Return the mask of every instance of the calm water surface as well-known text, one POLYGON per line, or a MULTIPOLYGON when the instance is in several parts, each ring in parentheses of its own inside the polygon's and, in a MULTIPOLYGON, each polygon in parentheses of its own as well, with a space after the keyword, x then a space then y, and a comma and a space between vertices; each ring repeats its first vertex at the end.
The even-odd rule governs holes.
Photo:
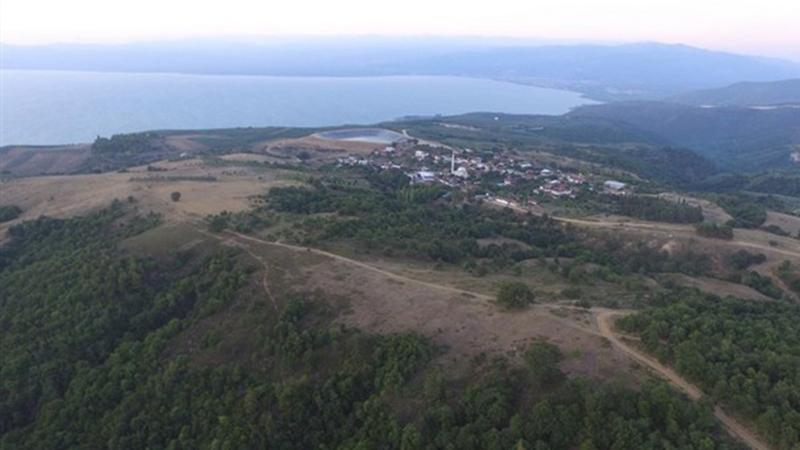
POLYGON ((318 126, 373 123, 409 115, 453 114, 477 111, 516 113, 561 114, 576 106, 592 102, 572 92, 474 78, 419 76, 332 78, 315 77, 211 76, 199 75, 30 71, 3 70, 0 74, 0 145, 73 143, 90 141, 100 135, 156 129, 186 129, 249 126, 318 126))

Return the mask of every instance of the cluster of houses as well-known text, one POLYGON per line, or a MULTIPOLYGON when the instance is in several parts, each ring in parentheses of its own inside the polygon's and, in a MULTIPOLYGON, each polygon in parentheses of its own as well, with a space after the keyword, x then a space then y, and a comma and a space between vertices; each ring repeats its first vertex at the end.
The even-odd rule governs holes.
MULTIPOLYGON (((593 191, 593 187, 583 175, 535 165, 533 162, 521 160, 505 152, 496 152, 487 157, 483 156, 468 148, 459 149, 423 146, 400 146, 391 145, 379 150, 373 151, 368 157, 350 156, 338 159, 338 164, 344 166, 370 166, 386 170, 394 169, 405 171, 413 184, 425 184, 440 183, 453 187, 466 187, 478 185, 489 175, 500 186, 512 186, 523 181, 536 183, 540 186, 532 190, 534 194, 550 196, 554 198, 575 198, 578 193, 584 190, 593 191)), ((604 183, 603 191, 609 193, 624 194, 630 191, 626 183, 610 180, 604 183)))
POLYGON ((577 192, 581 189, 593 190, 591 186, 586 180, 583 175, 577 174, 566 174, 559 171, 553 171, 549 169, 542 169, 540 172, 540 177, 544 182, 540 187, 534 190, 534 194, 546 194, 557 198, 564 197, 575 198, 577 192))

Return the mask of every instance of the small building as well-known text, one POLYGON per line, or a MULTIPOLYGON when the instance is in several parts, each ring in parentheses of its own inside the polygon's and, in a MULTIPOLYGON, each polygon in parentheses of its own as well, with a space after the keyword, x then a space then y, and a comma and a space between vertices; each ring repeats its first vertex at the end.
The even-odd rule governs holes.
POLYGON ((457 177, 465 179, 469 178, 469 174, 468 170, 464 167, 462 166, 455 170, 452 174, 457 177))
POLYGON ((545 168, 540 171, 540 176, 547 177, 551 176, 553 175, 553 171, 545 168))
POLYGON ((622 182, 613 180, 608 180, 603 183, 604 190, 609 193, 613 193, 618 194, 624 193, 627 191, 628 185, 622 182))
POLYGON ((412 183, 431 183, 436 180, 436 176, 435 172, 425 170, 421 170, 412 174, 410 178, 411 178, 412 183))

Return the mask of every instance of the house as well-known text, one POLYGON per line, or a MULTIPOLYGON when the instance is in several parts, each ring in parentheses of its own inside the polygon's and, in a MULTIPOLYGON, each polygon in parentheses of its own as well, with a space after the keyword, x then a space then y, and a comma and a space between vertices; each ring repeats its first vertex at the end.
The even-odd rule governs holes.
POLYGON ((609 193, 620 194, 625 193, 627 189, 627 184, 625 183, 613 180, 606 180, 603 185, 605 191, 609 193))
POLYGON ((430 183, 436 181, 436 176, 435 172, 430 171, 426 170, 421 170, 414 173, 410 176, 412 183, 430 183))
POLYGON ((464 179, 469 178, 469 174, 466 168, 462 166, 452 172, 453 175, 464 179))

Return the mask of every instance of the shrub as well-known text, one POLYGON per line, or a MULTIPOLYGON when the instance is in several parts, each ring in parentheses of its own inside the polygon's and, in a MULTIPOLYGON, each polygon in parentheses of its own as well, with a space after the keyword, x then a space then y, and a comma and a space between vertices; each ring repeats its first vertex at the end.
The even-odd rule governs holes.
POLYGON ((170 197, 173 202, 177 202, 179 201, 181 197, 181 193, 177 191, 171 193, 170 197))
POLYGON ((729 240, 733 238, 733 230, 731 226, 727 224, 722 225, 711 222, 704 222, 696 226, 696 231, 699 236, 712 238, 729 240))
POLYGON ((526 307, 534 302, 534 294, 526 284, 519 282, 508 282, 501 285, 497 297, 498 303, 509 308, 518 309, 526 307))

